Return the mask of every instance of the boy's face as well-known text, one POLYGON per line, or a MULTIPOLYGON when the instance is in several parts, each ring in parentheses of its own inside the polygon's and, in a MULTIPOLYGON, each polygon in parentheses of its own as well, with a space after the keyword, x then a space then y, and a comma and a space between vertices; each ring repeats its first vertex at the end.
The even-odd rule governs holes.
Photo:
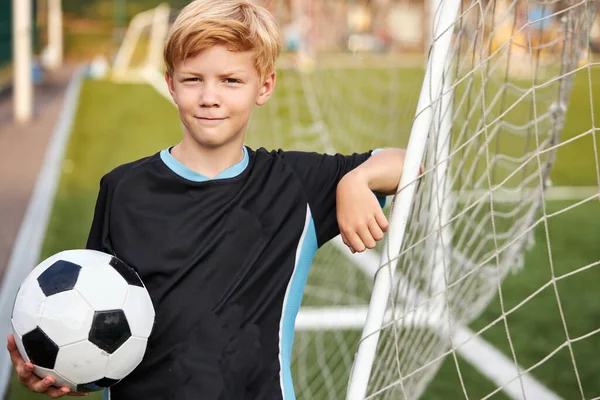
POLYGON ((264 105, 269 98, 275 85, 275 74, 270 75, 265 81, 261 81, 254 65, 254 58, 252 52, 230 52, 225 46, 216 45, 176 65, 172 76, 167 73, 166 78, 170 92, 178 108, 181 120, 184 124, 185 134, 191 136, 200 146, 208 148, 218 148, 229 145, 241 146, 249 119, 254 105, 264 105))

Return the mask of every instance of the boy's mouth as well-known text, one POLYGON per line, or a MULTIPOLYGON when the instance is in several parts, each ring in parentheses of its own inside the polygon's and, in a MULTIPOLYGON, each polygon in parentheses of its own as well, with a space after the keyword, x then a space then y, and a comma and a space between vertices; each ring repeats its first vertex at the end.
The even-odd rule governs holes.
POLYGON ((225 118, 215 118, 201 117, 197 117, 197 121, 198 120, 200 124, 208 126, 214 126, 218 125, 225 120, 227 119, 225 118))

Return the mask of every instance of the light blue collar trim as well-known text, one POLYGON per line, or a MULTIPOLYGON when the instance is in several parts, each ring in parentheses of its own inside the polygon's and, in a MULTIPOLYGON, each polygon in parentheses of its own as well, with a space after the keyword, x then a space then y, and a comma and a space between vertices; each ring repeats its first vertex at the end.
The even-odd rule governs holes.
POLYGON ((190 181, 197 182, 203 182, 212 180, 233 178, 241 174, 246 168, 249 162, 249 157, 247 149, 244 145, 243 147, 244 155, 241 161, 225 170, 219 174, 214 178, 210 178, 192 170, 174 158, 168 149, 163 150, 160 152, 160 156, 163 162, 176 174, 190 181))

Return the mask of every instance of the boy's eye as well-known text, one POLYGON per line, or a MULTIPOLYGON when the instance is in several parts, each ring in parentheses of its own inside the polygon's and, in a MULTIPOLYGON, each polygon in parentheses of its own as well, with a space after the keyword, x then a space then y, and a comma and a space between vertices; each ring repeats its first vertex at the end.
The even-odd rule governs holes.
POLYGON ((192 78, 188 78, 184 80, 187 82, 199 82, 200 80, 200 78, 194 77, 192 78))
POLYGON ((225 81, 227 83, 240 83, 240 81, 238 79, 234 78, 226 78, 225 81))

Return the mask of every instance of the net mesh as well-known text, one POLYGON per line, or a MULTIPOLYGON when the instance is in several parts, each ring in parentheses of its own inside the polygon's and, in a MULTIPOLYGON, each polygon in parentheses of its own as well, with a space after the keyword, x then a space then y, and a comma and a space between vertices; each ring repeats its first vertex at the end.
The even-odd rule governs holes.
MULTIPOLYGON (((534 228, 548 217, 543 212, 544 196, 563 126, 574 74, 584 57, 590 15, 587 3, 539 2, 508 2, 464 3, 456 25, 450 57, 446 63, 444 91, 432 95, 434 109, 438 116, 429 133, 429 142, 424 161, 428 171, 420 183, 407 228, 407 235, 399 254, 389 255, 390 259, 397 258, 400 277, 394 285, 388 306, 391 316, 382 329, 378 352, 370 383, 371 397, 395 399, 419 397, 446 354, 455 357, 455 335, 458 328, 471 322, 487 305, 494 296, 499 296, 503 316, 508 312, 502 305, 502 282, 508 272, 522 268, 526 246, 532 244, 534 228), (538 20, 528 20, 532 14, 540 16, 538 20), (452 96, 446 104, 442 99, 452 96)), ((517 361, 508 323, 506 333, 512 357, 517 361)))

